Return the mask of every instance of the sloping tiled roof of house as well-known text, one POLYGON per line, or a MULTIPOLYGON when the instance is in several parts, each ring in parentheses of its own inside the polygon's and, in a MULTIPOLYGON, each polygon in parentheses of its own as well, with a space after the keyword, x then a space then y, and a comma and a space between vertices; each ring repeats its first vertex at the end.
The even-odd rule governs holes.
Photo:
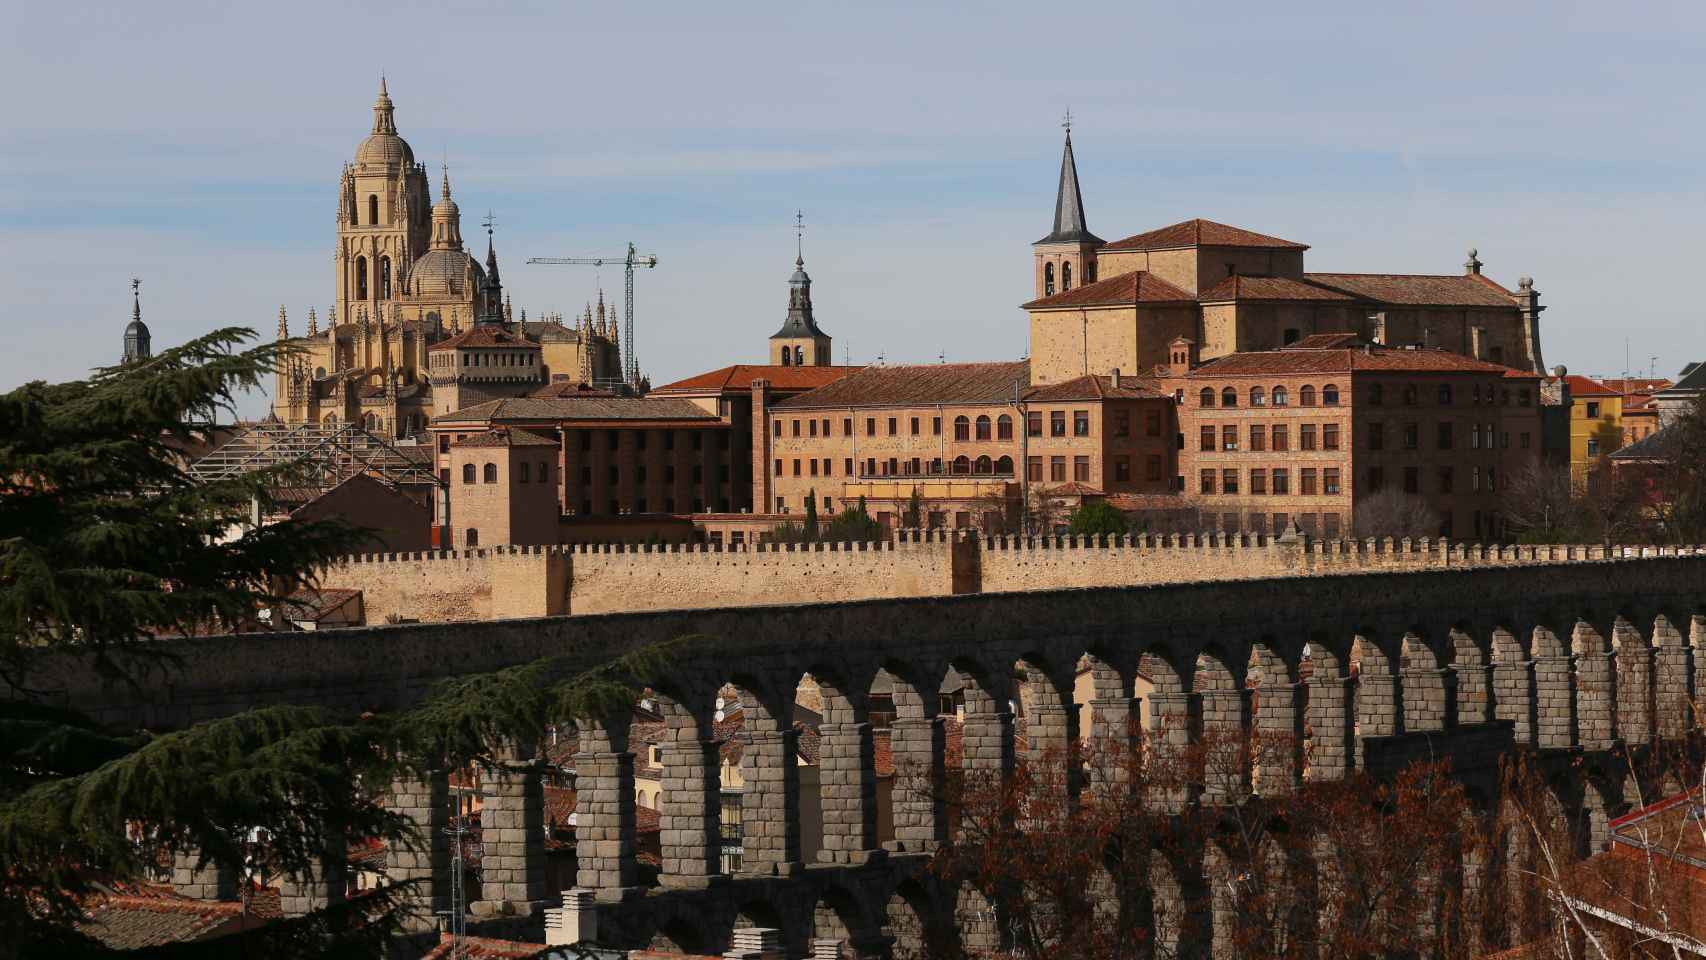
POLYGON ((1619 392, 1597 381, 1587 377, 1578 375, 1569 375, 1564 378, 1570 390, 1572 397, 1611 397, 1620 396, 1619 392))
POLYGON ((865 367, 831 384, 779 402, 775 409, 801 410, 818 408, 905 405, 1002 403, 1013 399, 1015 382, 1022 393, 1030 384, 1028 361, 934 364, 865 367))
POLYGON ((441 930, 439 943, 430 951, 423 956, 423 960, 448 960, 454 956, 475 960, 516 960, 550 955, 556 949, 543 944, 472 936, 457 936, 441 930))
POLYGON ((763 379, 775 390, 810 390, 829 384, 863 368, 856 366, 794 366, 737 364, 693 376, 653 389, 651 394, 670 393, 702 393, 714 391, 747 391, 754 380, 763 379))
POLYGON ((428 348, 429 352, 465 348, 481 348, 540 349, 539 344, 523 336, 519 336, 501 326, 493 324, 479 324, 468 330, 439 342, 428 348))
POLYGON ((1516 302, 1509 291, 1484 276, 1476 274, 1434 275, 1325 273, 1305 273, 1304 280, 1383 304, 1426 306, 1474 306, 1515 308, 1516 302))
POLYGON ((556 447, 557 442, 534 432, 520 429, 499 428, 468 436, 453 443, 453 447, 515 447, 538 446, 556 447))
POLYGON ((1612 460, 1623 461, 1669 461, 1673 455, 1671 447, 1671 438, 1667 436, 1668 426, 1657 430, 1640 439, 1613 452, 1609 455, 1612 460))
POLYGON ((77 924, 78 930, 114 950, 128 950, 200 941, 260 925, 267 918, 252 911, 245 920, 245 904, 237 901, 206 901, 179 896, 164 886, 144 885, 130 892, 94 896, 84 906, 84 919, 77 924))
POLYGON ((1200 218, 1196 218, 1112 242, 1102 249, 1111 251, 1175 249, 1200 246, 1247 247, 1304 250, 1308 245, 1274 237, 1200 218))
POLYGON ((1021 306, 1026 309, 1036 309, 1123 305, 1141 303, 1189 303, 1195 300, 1188 293, 1146 271, 1139 270, 1121 274, 1027 302, 1021 306))
MULTIPOLYGON (((1672 385, 1672 381, 1664 378, 1651 379, 1647 378, 1606 378, 1598 381, 1609 389, 1630 398, 1640 397, 1645 398, 1672 385)), ((1625 404, 1625 410, 1629 409, 1629 405, 1625 404)))
POLYGON ((1056 384, 1045 385, 1033 388, 1024 394, 1024 400, 1038 402, 1115 399, 1151 399, 1161 397, 1158 383, 1152 379, 1122 374, 1120 386, 1114 388, 1111 376, 1086 375, 1056 384))
POLYGON ((686 400, 672 398, 594 397, 564 397, 550 398, 528 397, 490 400, 434 418, 433 424, 460 423, 494 423, 506 421, 641 420, 659 419, 713 421, 718 418, 686 400))
POLYGON ((1224 279, 1205 290, 1199 292, 1196 299, 1202 302, 1250 301, 1351 301, 1357 299, 1353 295, 1326 287, 1289 278, 1235 274, 1224 279))
POLYGON ((1211 379, 1227 376, 1370 372, 1459 373, 1495 374, 1508 379, 1538 379, 1537 375, 1435 348, 1399 349, 1370 345, 1365 347, 1309 350, 1288 349, 1235 353, 1207 362, 1186 375, 1191 379, 1211 379))
POLYGON ((590 397, 609 398, 617 396, 611 391, 597 388, 580 381, 565 379, 556 380, 528 395, 537 398, 590 397))

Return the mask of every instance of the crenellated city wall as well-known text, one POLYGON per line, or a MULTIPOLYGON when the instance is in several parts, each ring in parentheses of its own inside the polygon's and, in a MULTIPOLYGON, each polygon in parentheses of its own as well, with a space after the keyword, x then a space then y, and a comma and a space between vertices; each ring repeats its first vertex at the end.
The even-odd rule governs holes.
POLYGON ((715 548, 704 545, 497 547, 458 552, 370 554, 350 558, 323 573, 322 586, 362 590, 368 622, 455 622, 556 615, 713 608, 1069 588, 1108 587, 1438 568, 1503 566, 1703 553, 1701 547, 1489 546, 1424 539, 1416 541, 1332 541, 1240 535, 1093 537, 958 537, 946 532, 903 533, 892 540, 870 544, 758 545, 715 548))

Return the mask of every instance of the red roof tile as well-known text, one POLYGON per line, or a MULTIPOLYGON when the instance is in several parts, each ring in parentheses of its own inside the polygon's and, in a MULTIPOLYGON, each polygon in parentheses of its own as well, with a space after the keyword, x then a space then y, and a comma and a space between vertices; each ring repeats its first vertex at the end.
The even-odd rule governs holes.
POLYGON ((1008 402, 1013 398, 1015 382, 1021 392, 1030 386, 1028 361, 1008 362, 904 365, 865 367, 831 384, 782 401, 775 405, 776 410, 801 410, 818 408, 893 405, 966 404, 992 404, 1008 402))
POLYGON ((540 349, 537 343, 494 324, 489 325, 483 324, 430 346, 429 351, 445 350, 463 348, 485 348, 540 349))
POLYGON ((1304 250, 1309 246, 1204 219, 1197 218, 1129 237, 1106 245, 1105 250, 1154 250, 1204 246, 1272 248, 1304 250))
POLYGON ((454 955, 473 960, 515 960, 534 957, 543 954, 552 949, 543 944, 470 936, 457 937, 441 930, 439 943, 429 952, 423 956, 423 960, 446 960, 454 955), (459 944, 461 948, 459 954, 455 949, 459 944))
MULTIPOLYGON (((1656 379, 1642 378, 1606 378, 1599 381, 1604 386, 1627 397, 1643 397, 1664 389, 1672 385, 1672 380, 1661 378, 1656 379)), ((1626 404, 1625 409, 1630 409, 1626 404)))
POLYGON ((1104 491, 1090 484, 1079 481, 1070 481, 1042 490, 1043 494, 1049 496, 1065 496, 1100 497, 1104 495, 1104 491))
POLYGON ((246 918, 244 904, 239 901, 206 901, 179 896, 166 886, 142 885, 127 893, 91 897, 84 905, 84 916, 77 924, 79 931, 112 949, 126 950, 206 940, 260 924, 264 919, 251 912, 246 918))
POLYGON ((452 447, 490 447, 557 446, 557 442, 533 432, 519 429, 503 428, 490 430, 468 436, 453 443, 452 447))
POLYGON ((1141 303, 1183 303, 1194 302, 1194 298, 1179 288, 1145 271, 1132 271, 1052 295, 1030 301, 1021 306, 1025 309, 1037 309, 1121 305, 1141 303))
POLYGON ((1480 275, 1436 275, 1305 273, 1305 280, 1368 300, 1393 305, 1444 306, 1474 306, 1515 308, 1516 304, 1511 294, 1501 286, 1480 275))
POLYGON ((1113 387, 1111 376, 1086 375, 1056 384, 1046 385, 1033 388, 1024 394, 1024 400, 1039 402, 1115 399, 1150 399, 1162 397, 1156 380, 1130 375, 1122 375, 1120 388, 1113 387))
POLYGON ((611 398, 617 396, 614 392, 593 387, 583 382, 568 380, 558 380, 533 392, 529 396, 537 398, 586 397, 611 398))
POLYGON ((1584 376, 1576 375, 1569 375, 1564 378, 1573 397, 1599 396, 1606 397, 1613 397, 1621 395, 1614 390, 1599 382, 1584 376))
POLYGON ((1196 298, 1203 302, 1248 301, 1351 301, 1357 298, 1347 293, 1303 281, 1286 278, 1235 274, 1200 292, 1196 298))
POLYGON ((743 365, 737 364, 704 373, 653 389, 651 393, 701 393, 711 391, 748 391, 753 380, 762 379, 767 381, 774 390, 808 390, 824 386, 863 368, 856 366, 807 366, 743 365))
POLYGON ((1478 360, 1436 348, 1408 349, 1369 346, 1356 348, 1322 349, 1285 349, 1231 354, 1206 363, 1187 374, 1190 379, 1213 379, 1227 376, 1370 372, 1465 373, 1494 374, 1509 378, 1537 378, 1501 365, 1478 360))

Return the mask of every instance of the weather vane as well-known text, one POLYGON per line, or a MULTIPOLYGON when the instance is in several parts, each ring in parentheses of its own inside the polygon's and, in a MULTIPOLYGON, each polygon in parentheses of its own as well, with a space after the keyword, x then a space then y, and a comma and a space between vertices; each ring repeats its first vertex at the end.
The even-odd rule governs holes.
POLYGON ((481 222, 490 236, 497 222, 494 215, 489 208, 486 215, 481 222))
POLYGON ((1070 134, 1072 124, 1073 116, 1069 107, 1068 107, 1064 115, 1062 125, 1068 134, 1070 134))
POLYGON ((803 259, 803 211, 797 209, 795 218, 796 222, 797 258, 803 259))

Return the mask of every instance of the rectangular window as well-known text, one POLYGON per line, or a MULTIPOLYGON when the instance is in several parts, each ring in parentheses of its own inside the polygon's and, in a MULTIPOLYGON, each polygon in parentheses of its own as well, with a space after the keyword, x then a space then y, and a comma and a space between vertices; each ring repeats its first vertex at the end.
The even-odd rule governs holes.
POLYGON ((850 458, 844 458, 844 474, 851 478, 854 474, 853 460, 850 458))
POLYGON ((942 423, 940 417, 932 417, 932 435, 940 436, 942 432, 942 423))
POLYGON ((1200 471, 1200 493, 1205 494, 1211 494, 1215 493, 1215 487, 1216 471, 1211 469, 1205 469, 1200 471))
POLYGON ((1338 539, 1341 533, 1340 515, 1336 513, 1326 513, 1322 515, 1324 537, 1328 539, 1338 539))
POLYGON ((1340 493, 1340 472, 1338 468, 1324 468, 1322 472, 1322 478, 1323 494, 1328 495, 1336 495, 1340 493))
POLYGON ((1062 437, 1066 436, 1066 415, 1064 411, 1054 411, 1050 413, 1050 435, 1056 437, 1062 437))
POLYGON ((1237 494, 1239 491, 1239 472, 1235 469, 1223 469, 1221 473, 1221 488, 1223 493, 1228 494, 1237 494))
POLYGON ((1322 426, 1322 450, 1335 451, 1339 449, 1339 425, 1335 423, 1327 423, 1322 426))
POLYGON ((1600 415, 1601 404, 1596 401, 1589 401, 1585 403, 1586 409, 1586 417, 1590 419, 1597 419, 1600 415))
POLYGON ((822 474, 827 477, 832 474, 832 460, 829 458, 822 458, 822 474))
POLYGON ((1519 434, 1519 445, 1520 449, 1530 449, 1530 434, 1527 432, 1523 432, 1519 434))
POLYGON ((1074 480, 1081 482, 1088 482, 1090 479, 1090 465, 1088 456, 1074 456, 1073 471, 1074 480))
POLYGON ((887 421, 887 434, 890 436, 896 436, 898 431, 897 429, 898 419, 894 417, 890 417, 887 421))
POLYGON ((1090 436, 1090 420, 1088 411, 1074 411, 1073 417, 1074 421, 1074 436, 1085 437, 1090 436))
POLYGON ((1146 479, 1152 481, 1158 481, 1162 479, 1163 473, 1163 462, 1162 457, 1155 455, 1151 455, 1146 458, 1146 479))
POLYGON ((1283 535, 1288 529, 1290 520, 1288 514, 1284 513, 1274 513, 1272 516, 1272 529, 1275 535, 1283 535))
POLYGON ((1403 439, 1402 437, 1403 448, 1407 450, 1415 450, 1419 448, 1419 425, 1414 422, 1408 422, 1403 425, 1403 439))
POLYGON ((1439 467, 1437 473, 1438 485, 1440 493, 1449 493, 1453 492, 1454 480, 1454 472, 1452 467, 1449 466, 1439 467))
MULTIPOLYGON (((647 469, 644 464, 636 465, 636 483, 643 484, 647 482, 647 469)), ((522 466, 525 468, 525 464, 522 466)))
POLYGON ((1317 472, 1315 468, 1301 468, 1300 473, 1300 494, 1310 496, 1317 494, 1317 472))
POLYGON ((801 461, 795 458, 792 462, 792 475, 796 477, 801 476, 801 461))
POLYGON ((1027 436, 1032 437, 1043 437, 1042 416, 1041 412, 1030 412, 1026 414, 1026 426, 1027 436))
POLYGON ((1225 425, 1222 429, 1222 449, 1226 451, 1236 451, 1238 448, 1238 437, 1236 425, 1225 425))
POLYGON ((1160 436, 1162 432, 1162 416, 1160 412, 1150 412, 1146 418, 1146 434, 1149 436, 1160 436))
POLYGON ((808 461, 809 465, 809 474, 814 477, 818 475, 818 460, 814 458, 808 461))
POLYGON ((438 439, 438 453, 448 453, 449 445, 449 439, 448 435, 440 435, 438 439))
POLYGON ((1265 495, 1267 491, 1267 470, 1259 468, 1251 468, 1249 479, 1249 492, 1253 495, 1265 495))
POLYGON ((849 437, 853 435, 853 419, 849 417, 843 419, 843 435, 849 437))
POLYGON ((1041 482, 1043 478, 1042 459, 1039 455, 1027 457, 1026 474, 1027 481, 1032 482, 1041 482))
POLYGON ((920 418, 916 417, 912 417, 910 420, 910 433, 912 436, 916 436, 920 435, 920 418))
POLYGON ((1372 467, 1368 469, 1366 479, 1366 492, 1371 494, 1379 492, 1382 489, 1384 480, 1384 472, 1382 467, 1372 467))
POLYGON ((1411 494, 1415 494, 1420 492, 1420 481, 1419 477, 1420 471, 1418 467, 1410 466, 1404 468, 1404 492, 1411 494))
POLYGON ((1302 424, 1299 431, 1300 435, 1300 440, 1299 449, 1305 451, 1312 451, 1316 449, 1316 428, 1314 424, 1302 424))
POLYGON ((798 438, 801 434, 801 421, 797 419, 791 420, 791 435, 798 438))
POLYGON ((1130 458, 1124 455, 1115 457, 1114 464, 1114 478, 1116 482, 1126 482, 1131 480, 1130 458))
POLYGON ((1600 444, 1598 438, 1591 438, 1587 440, 1587 448, 1586 452, 1589 457, 1598 456, 1600 452, 1600 444))
POLYGON ((1450 450, 1453 446, 1453 424, 1449 422, 1442 422, 1436 425, 1436 440, 1437 448, 1441 450, 1450 450))
POLYGON ((1115 436, 1120 437, 1125 437, 1129 435, 1129 422, 1130 416, 1129 411, 1117 411, 1115 418, 1115 436))
POLYGON ((1276 424, 1271 429, 1271 449, 1275 452, 1286 452, 1289 448, 1288 427, 1283 424, 1276 424))
POLYGON ((866 419, 865 433, 867 437, 876 436, 876 419, 873 417, 866 419))
POLYGON ((784 512, 786 508, 784 497, 779 496, 776 498, 775 511, 778 513, 784 512))
POLYGON ((1380 422, 1373 422, 1368 425, 1368 448, 1371 450, 1382 450, 1384 447, 1384 424, 1380 422))
POLYGON ((1216 429, 1212 426, 1204 426, 1201 428, 1200 449, 1204 451, 1214 451, 1216 448, 1216 429))
POLYGON ((866 465, 865 476, 873 476, 877 475, 877 463, 875 458, 867 458, 866 465))
POLYGON ((1264 451, 1266 447, 1266 431, 1264 425, 1252 424, 1249 430, 1249 450, 1258 452, 1264 451))
POLYGON ((1314 513, 1306 513, 1298 515, 1299 525, 1304 532, 1312 537, 1317 535, 1319 527, 1319 515, 1314 513))
MULTIPOLYGON (((1272 490, 1275 495, 1284 495, 1289 494, 1289 468, 1273 468, 1272 473, 1272 490)), ((1282 529, 1283 525, 1276 522, 1276 530, 1282 529)))
POLYGON ((822 428, 822 436, 828 438, 831 434, 831 421, 827 418, 823 418, 821 422, 822 428))
POLYGON ((1050 478, 1052 482, 1065 482, 1066 478, 1066 466, 1065 457, 1061 456, 1055 456, 1050 458, 1050 478))
POLYGON ((812 438, 817 436, 817 420, 812 420, 808 422, 809 434, 812 438))

